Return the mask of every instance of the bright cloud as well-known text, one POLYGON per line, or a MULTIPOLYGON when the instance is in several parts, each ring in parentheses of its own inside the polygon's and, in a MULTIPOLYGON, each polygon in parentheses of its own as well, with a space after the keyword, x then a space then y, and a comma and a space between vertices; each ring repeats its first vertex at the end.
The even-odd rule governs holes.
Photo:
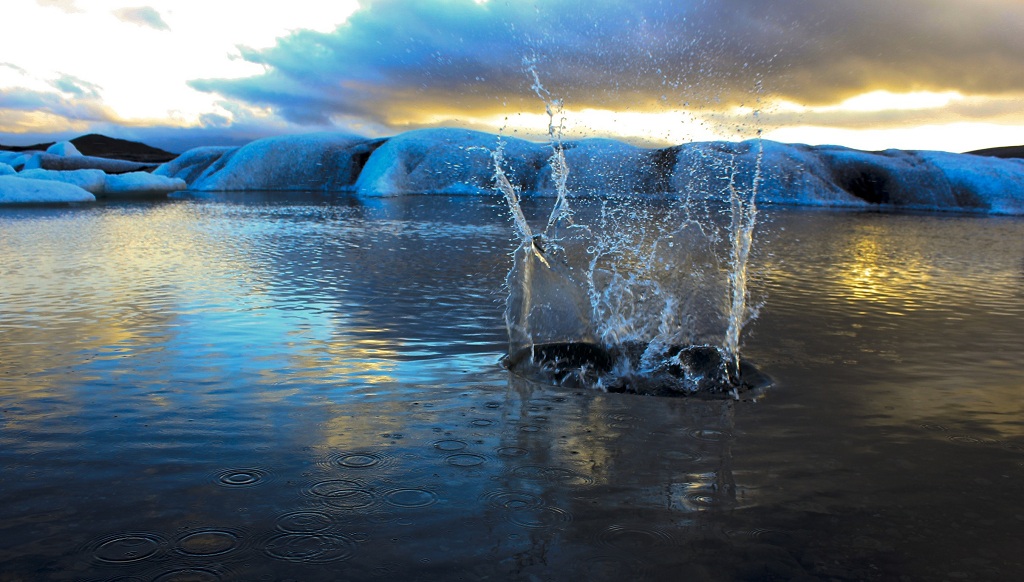
POLYGON ((499 2, 483 0, 373 0, 333 2, 310 0, 254 4, 247 0, 9 0, 0 25, 0 132, 37 133, 59 125, 61 117, 80 126, 84 119, 141 130, 149 125, 194 136, 203 128, 220 136, 330 129, 376 135, 435 125, 455 125, 493 131, 505 126, 533 136, 544 132, 543 106, 531 90, 523 58, 533 59, 545 85, 566 103, 567 128, 575 137, 604 135, 656 143, 746 138, 763 128, 769 137, 812 143, 963 149, 962 144, 1005 145, 1022 141, 1007 129, 1024 127, 1024 42, 1024 4, 1016 0, 779 0, 768 2, 733 0, 539 0, 535 2, 499 2), (956 139, 936 141, 943 127, 956 139))
POLYGON ((119 20, 132 23, 142 26, 147 26, 157 30, 169 31, 171 29, 163 19, 158 11, 148 6, 132 8, 123 8, 112 11, 119 20))

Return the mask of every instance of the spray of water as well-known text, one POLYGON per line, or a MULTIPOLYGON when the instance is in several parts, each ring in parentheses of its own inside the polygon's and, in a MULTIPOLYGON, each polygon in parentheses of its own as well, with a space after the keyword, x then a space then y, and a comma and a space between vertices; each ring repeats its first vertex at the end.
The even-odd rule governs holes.
POLYGON ((756 197, 761 178, 761 169, 763 158, 763 145, 759 134, 757 145, 758 149, 753 180, 748 196, 744 196, 736 187, 734 173, 730 178, 728 187, 730 194, 730 255, 729 286, 730 304, 728 322, 723 347, 733 365, 732 369, 738 372, 740 361, 739 345, 742 329, 754 314, 748 307, 748 275, 750 254, 753 244, 757 213, 756 197))
POLYGON ((534 61, 523 61, 535 94, 544 102, 548 116, 549 166, 557 198, 542 230, 532 229, 522 207, 521 195, 503 169, 504 144, 501 139, 492 155, 496 187, 507 203, 520 240, 507 281, 509 293, 505 316, 510 338, 509 368, 527 376, 609 390, 672 395, 702 393, 734 394, 746 381, 740 350, 742 328, 753 316, 748 297, 747 280, 757 214, 756 199, 762 153, 760 142, 753 182, 748 188, 739 183, 735 161, 721 165, 728 176, 728 226, 721 226, 711 220, 708 200, 697 202, 685 197, 670 205, 635 199, 597 201, 597 213, 581 223, 569 201, 568 182, 569 170, 562 141, 564 107, 542 84, 534 61))

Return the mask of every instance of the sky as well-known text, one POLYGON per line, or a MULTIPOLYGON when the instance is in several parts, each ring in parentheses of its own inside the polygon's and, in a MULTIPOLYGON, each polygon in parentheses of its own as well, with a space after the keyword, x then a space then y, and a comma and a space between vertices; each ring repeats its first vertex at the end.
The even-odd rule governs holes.
POLYGON ((870 151, 891 148, 960 151, 1024 143, 1024 0, 294 0, 269 2, 248 0, 5 0, 0 7, 0 144, 24 145, 96 132, 179 151, 200 145, 239 144, 270 135, 331 131, 378 137, 426 127, 461 127, 533 139, 546 137, 550 106, 565 138, 607 137, 653 146, 719 139, 736 140, 758 136, 789 143, 836 144, 870 151))

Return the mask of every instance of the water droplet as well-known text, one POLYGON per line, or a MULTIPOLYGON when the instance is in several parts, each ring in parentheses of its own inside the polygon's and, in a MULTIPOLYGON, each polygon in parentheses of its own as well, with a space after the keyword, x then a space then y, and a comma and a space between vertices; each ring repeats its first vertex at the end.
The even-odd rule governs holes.
POLYGON ((470 422, 471 425, 477 427, 484 427, 493 425, 495 421, 488 419, 476 419, 470 422))
POLYGON ((426 489, 410 488, 398 489, 389 492, 384 495, 385 502, 398 507, 410 508, 425 507, 433 504, 437 502, 438 498, 436 494, 426 489))
POLYGON ((480 499, 489 505, 502 509, 518 510, 538 508, 544 505, 543 499, 536 495, 523 491, 495 490, 484 493, 480 499))
POLYGON ((317 482, 308 489, 309 493, 325 502, 333 508, 350 510, 368 507, 374 504, 376 499, 373 493, 366 488, 363 484, 356 481, 336 479, 317 482))
POLYGON ((642 525, 620 525, 616 524, 608 527, 599 534, 599 539, 604 544, 620 548, 646 548, 656 545, 665 545, 675 543, 671 534, 663 530, 642 525))
POLYGON ((450 452, 460 451, 464 449, 469 445, 465 441, 454 439, 447 439, 434 442, 433 447, 441 451, 450 452))
POLYGON ((162 552, 167 546, 167 542, 157 534, 145 532, 130 532, 106 537, 97 541, 93 546, 93 555, 98 561, 117 564, 137 562, 153 557, 162 552))
POLYGON ((215 571, 203 568, 190 567, 186 568, 178 569, 164 573, 152 579, 155 582, 214 582, 222 579, 222 576, 215 571))
POLYGON ((240 543, 240 535, 233 531, 225 529, 204 528, 186 533, 178 538, 176 542, 177 551, 184 554, 195 556, 211 556, 224 554, 238 547, 240 543))
POLYGON ((345 536, 337 534, 311 533, 285 533, 274 536, 267 541, 263 549, 264 553, 273 558, 289 562, 312 563, 325 563, 350 559, 355 552, 356 542, 345 536))
POLYGON ((572 514, 565 510, 551 506, 544 506, 537 508, 532 508, 510 511, 508 515, 511 522, 520 526, 532 529, 537 529, 556 528, 572 521, 572 514))
POLYGON ((219 485, 230 487, 246 487, 255 485, 261 483, 266 477, 266 472, 260 469, 252 468, 245 469, 226 469, 217 474, 216 478, 219 485))
POLYGON ((335 452, 328 457, 328 465, 333 466, 338 466, 350 469, 366 469, 387 464, 391 458, 385 454, 374 452, 361 451, 357 452, 335 452))
POLYGON ((285 532, 292 533, 313 533, 325 531, 334 525, 334 520, 327 514, 323 512, 308 510, 285 513, 277 518, 277 528, 285 532))
POLYGON ((446 462, 451 465, 459 467, 471 467, 481 465, 486 461, 486 457, 477 454, 467 453, 459 453, 446 457, 446 462))

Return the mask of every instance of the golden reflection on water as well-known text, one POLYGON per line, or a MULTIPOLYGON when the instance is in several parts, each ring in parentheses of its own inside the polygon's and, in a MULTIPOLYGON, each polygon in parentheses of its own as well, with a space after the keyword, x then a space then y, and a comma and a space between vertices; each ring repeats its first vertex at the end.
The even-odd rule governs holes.
POLYGON ((891 307, 890 315, 902 315, 918 306, 916 299, 920 295, 926 293, 932 278, 925 260, 918 248, 894 248, 895 242, 885 229, 867 225, 862 225, 837 242, 839 246, 835 270, 842 297, 856 301, 871 301, 891 307))
POLYGON ((1007 244, 1018 225, 1010 221, 981 225, 973 218, 872 215, 824 216, 810 214, 793 216, 824 223, 817 227, 828 234, 816 237, 787 224, 789 232, 804 232, 806 239, 784 240, 784 244, 807 245, 803 250, 784 249, 775 254, 792 257, 788 262, 768 261, 765 271, 776 284, 767 299, 767 310, 782 308, 790 325, 808 328, 809 343, 795 341, 802 333, 780 332, 799 362, 830 364, 831 374, 846 376, 844 397, 864 411, 870 424, 893 424, 914 427, 924 424, 957 425, 969 419, 990 434, 1005 437, 1024 435, 1019 419, 1024 413, 1024 403, 1018 391, 1022 376, 1019 355, 1021 304, 1016 292, 1020 285, 1020 247, 1007 244))
MULTIPOLYGON (((278 338, 288 363, 265 372, 271 381, 290 379, 356 378, 371 383, 394 381, 388 373, 394 366, 395 340, 373 338, 386 330, 351 325, 345 319, 308 311, 293 319, 272 314, 274 265, 266 250, 253 241, 261 233, 248 233, 245 229, 260 227, 197 211, 187 203, 168 203, 134 207, 82 210, 60 216, 44 215, 8 221, 0 235, 0 252, 5 258, 0 304, 3 310, 3 356, 0 367, 8 381, 2 389, 38 398, 63 394, 62 375, 50 373, 57 367, 79 370, 86 381, 91 365, 170 350, 201 348, 208 354, 227 353, 264 340, 268 329, 215 329, 219 315, 242 310, 263 310, 271 316, 265 323, 280 331, 278 338), (213 330, 208 338, 196 337, 194 319, 213 330), (293 341, 312 330, 321 341, 293 341), (223 340, 223 347, 209 344, 223 340)), ((153 357, 146 362, 165 362, 166 373, 150 370, 155 377, 170 377, 173 358, 153 357)), ((191 359, 197 366, 203 353, 191 359)), ((266 395, 283 396, 267 390, 266 395)))

